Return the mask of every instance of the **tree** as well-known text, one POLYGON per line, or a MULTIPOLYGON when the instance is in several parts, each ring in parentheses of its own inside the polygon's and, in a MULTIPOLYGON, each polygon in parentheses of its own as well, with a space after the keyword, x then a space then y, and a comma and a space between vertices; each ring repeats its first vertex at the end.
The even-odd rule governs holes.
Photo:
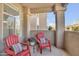
POLYGON ((67 31, 68 30, 71 28, 67 27, 67 31))
POLYGON ((52 26, 49 26, 48 30, 52 30, 52 26))
POLYGON ((76 26, 71 28, 73 29, 71 30, 75 31, 79 31, 79 26, 76 26))

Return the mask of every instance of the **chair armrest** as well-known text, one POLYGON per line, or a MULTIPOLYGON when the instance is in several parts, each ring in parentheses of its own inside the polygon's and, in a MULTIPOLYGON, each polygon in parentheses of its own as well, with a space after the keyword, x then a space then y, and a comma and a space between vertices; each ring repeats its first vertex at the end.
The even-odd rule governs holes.
POLYGON ((38 40, 36 40, 38 44, 40 44, 42 43, 38 40))
POLYGON ((4 52, 5 50, 5 54, 6 53, 9 55, 13 56, 14 54, 15 56, 15 52, 13 51, 9 48, 5 48, 4 52))
POLYGON ((25 42, 20 43, 25 46, 23 47, 27 47, 28 50, 29 48, 29 43, 25 42))
POLYGON ((20 43, 23 45, 28 45, 28 43, 22 42, 20 43))
POLYGON ((51 45, 50 39, 48 39, 48 43, 51 45))

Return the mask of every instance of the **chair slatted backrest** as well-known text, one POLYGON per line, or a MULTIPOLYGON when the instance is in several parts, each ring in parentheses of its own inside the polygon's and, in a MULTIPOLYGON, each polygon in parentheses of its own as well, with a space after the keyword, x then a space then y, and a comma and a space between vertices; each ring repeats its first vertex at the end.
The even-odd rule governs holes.
POLYGON ((19 42, 19 39, 17 35, 9 35, 6 39, 6 43, 8 47, 9 47, 19 42))
POLYGON ((41 37, 44 37, 44 33, 43 32, 39 32, 38 35, 39 41, 41 37))
POLYGON ((39 39, 41 37, 44 37, 44 33, 42 32, 41 31, 38 35, 39 39))

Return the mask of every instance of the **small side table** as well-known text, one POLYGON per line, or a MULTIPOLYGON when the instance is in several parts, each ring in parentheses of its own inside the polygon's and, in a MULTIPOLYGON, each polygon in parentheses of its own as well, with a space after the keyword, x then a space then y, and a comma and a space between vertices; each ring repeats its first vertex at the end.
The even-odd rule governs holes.
POLYGON ((29 41, 27 40, 23 42, 22 43, 22 44, 27 45, 29 45, 29 41))
POLYGON ((33 49, 33 53, 35 53, 35 48, 36 42, 30 42, 30 46, 31 45, 33 49))
POLYGON ((28 47, 26 48, 29 48, 29 44, 30 45, 28 40, 23 41, 21 44, 23 44, 23 45, 28 47))

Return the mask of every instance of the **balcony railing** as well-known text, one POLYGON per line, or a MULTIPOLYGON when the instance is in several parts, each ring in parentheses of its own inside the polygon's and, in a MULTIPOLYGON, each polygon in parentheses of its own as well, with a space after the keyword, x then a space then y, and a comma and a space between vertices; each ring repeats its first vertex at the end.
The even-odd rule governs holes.
POLYGON ((44 30, 31 30, 31 32, 30 36, 34 36, 36 34, 40 32, 44 32, 46 37, 50 39, 51 40, 51 44, 54 44, 54 31, 44 30))

